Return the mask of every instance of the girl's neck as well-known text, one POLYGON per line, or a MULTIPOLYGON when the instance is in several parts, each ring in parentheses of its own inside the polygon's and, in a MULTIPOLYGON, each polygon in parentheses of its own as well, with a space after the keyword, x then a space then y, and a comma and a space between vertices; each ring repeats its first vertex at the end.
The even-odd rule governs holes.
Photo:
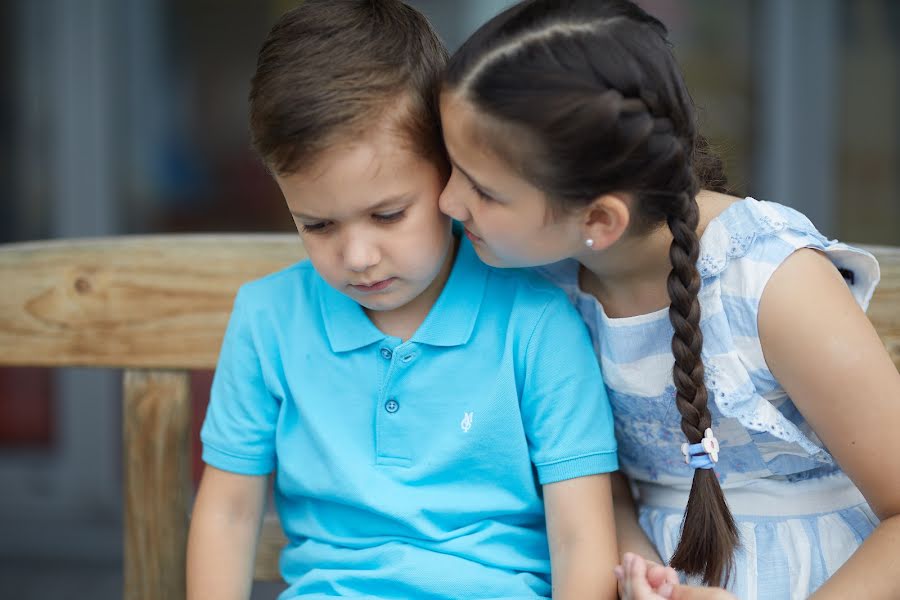
POLYGON ((606 315, 613 318, 634 316, 654 312, 669 305, 666 281, 671 268, 668 251, 673 238, 667 227, 663 226, 644 236, 626 237, 602 252, 588 254, 580 258, 579 286, 582 290, 594 296, 603 305, 606 315))
MULTIPOLYGON (((588 253, 578 258, 581 265, 579 280, 581 289, 597 298, 609 318, 618 318, 648 314, 668 307, 670 303, 667 287, 667 279, 672 267, 669 256, 672 234, 664 223, 646 235, 625 237, 604 251, 588 253)), ((698 196, 700 211, 700 222, 698 226, 698 237, 702 235, 708 223, 735 201, 734 197, 703 190, 698 196)))

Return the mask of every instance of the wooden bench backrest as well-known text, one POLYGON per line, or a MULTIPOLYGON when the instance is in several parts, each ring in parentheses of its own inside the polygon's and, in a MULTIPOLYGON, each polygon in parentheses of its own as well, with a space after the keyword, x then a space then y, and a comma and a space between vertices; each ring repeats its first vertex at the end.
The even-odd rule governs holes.
MULTIPOLYGON (((0 365, 58 367, 69 366, 125 368, 123 403, 125 560, 124 595, 127 600, 184 599, 185 593, 184 569, 188 518, 192 497, 190 479, 190 414, 189 369, 213 369, 237 288, 242 283, 282 268, 306 256, 296 235, 275 235, 126 237, 91 240, 70 240, 0 246, 0 365)), ((262 580, 278 580, 278 552, 284 540, 277 522, 267 518, 257 554, 256 577, 262 580)))
MULTIPOLYGON (((190 416, 189 369, 213 369, 236 290, 241 283, 279 269, 306 256, 296 235, 270 235, 160 236, 58 241, 0 246, 0 366, 72 366, 124 368, 124 415, 125 599, 184 599, 184 563, 190 501, 190 416)), ((900 248, 870 247, 881 263, 882 281, 867 313, 900 370, 900 248)), ((266 520, 257 556, 256 577, 262 580, 278 580, 278 553, 284 542, 277 520, 266 520)))

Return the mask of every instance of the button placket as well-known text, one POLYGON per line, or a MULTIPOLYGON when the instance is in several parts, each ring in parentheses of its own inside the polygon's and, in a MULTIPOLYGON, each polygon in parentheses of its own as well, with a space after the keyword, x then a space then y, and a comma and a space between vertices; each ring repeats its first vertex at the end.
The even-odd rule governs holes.
POLYGON ((402 407, 402 390, 398 377, 402 378, 404 364, 403 357, 411 353, 402 351, 402 344, 393 348, 383 346, 377 350, 381 360, 387 361, 384 377, 375 412, 375 454, 376 464, 405 467, 410 465, 410 452, 406 430, 406 421, 402 407))

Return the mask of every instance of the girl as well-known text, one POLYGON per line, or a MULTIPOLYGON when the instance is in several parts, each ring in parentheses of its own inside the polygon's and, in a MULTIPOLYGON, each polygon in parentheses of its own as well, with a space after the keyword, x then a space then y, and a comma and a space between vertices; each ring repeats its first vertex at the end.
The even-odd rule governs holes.
POLYGON ((442 210, 463 223, 481 259, 494 266, 535 266, 567 292, 589 326, 613 407, 622 468, 637 494, 636 512, 625 480, 617 487, 619 549, 666 561, 685 576, 725 585, 743 599, 815 598, 897 598, 900 580, 884 575, 900 553, 900 441, 894 431, 900 420, 900 378, 864 313, 880 273, 870 254, 823 237, 805 217, 784 206, 726 195, 720 166, 697 131, 694 108, 660 22, 627 0, 533 0, 516 5, 481 27, 451 59, 441 98, 441 116, 453 173, 441 200, 442 210))

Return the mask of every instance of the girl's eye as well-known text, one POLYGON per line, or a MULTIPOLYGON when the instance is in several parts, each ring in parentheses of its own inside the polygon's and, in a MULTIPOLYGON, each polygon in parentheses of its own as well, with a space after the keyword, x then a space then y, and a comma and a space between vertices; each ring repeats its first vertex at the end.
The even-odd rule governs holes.
POLYGON ((382 214, 373 214, 373 219, 378 222, 385 224, 394 223, 400 221, 405 215, 406 210, 404 209, 392 213, 382 214))
POLYGON ((496 200, 495 198, 487 194, 473 183, 470 182, 470 187, 481 200, 485 202, 495 202, 496 200))
POLYGON ((317 223, 312 223, 308 224, 304 223, 301 224, 302 231, 305 233, 324 233, 329 227, 331 223, 325 222, 319 222, 317 223))

